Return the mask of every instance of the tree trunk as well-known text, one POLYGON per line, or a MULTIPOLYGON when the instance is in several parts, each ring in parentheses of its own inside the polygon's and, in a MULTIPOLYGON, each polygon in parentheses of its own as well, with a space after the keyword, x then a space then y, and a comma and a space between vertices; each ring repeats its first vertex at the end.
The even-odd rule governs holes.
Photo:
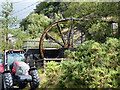
POLYGON ((9 41, 8 34, 8 14, 6 14, 6 33, 5 31, 6 39, 6 47, 8 48, 9 41))

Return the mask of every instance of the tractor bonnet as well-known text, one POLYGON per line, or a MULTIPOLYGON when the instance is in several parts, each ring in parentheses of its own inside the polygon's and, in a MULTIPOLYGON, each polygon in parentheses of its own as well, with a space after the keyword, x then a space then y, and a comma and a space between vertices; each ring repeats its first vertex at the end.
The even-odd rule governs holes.
POLYGON ((28 75, 28 72, 30 68, 29 65, 24 62, 20 61, 14 61, 13 66, 12 72, 13 72, 17 75, 28 75))

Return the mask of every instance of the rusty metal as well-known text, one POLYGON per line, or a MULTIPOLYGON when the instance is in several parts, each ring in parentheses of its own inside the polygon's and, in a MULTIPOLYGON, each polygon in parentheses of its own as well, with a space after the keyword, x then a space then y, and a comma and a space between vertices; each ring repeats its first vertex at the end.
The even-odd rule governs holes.
POLYGON ((65 19, 54 23, 47 28, 42 35, 40 39, 39 47, 41 56, 44 60, 43 46, 43 42, 46 35, 54 41, 64 48, 73 48, 73 43, 74 43, 78 40, 73 41, 73 29, 72 24, 71 27, 71 28, 68 32, 68 36, 67 43, 65 43, 65 41, 63 37, 63 34, 59 25, 61 23, 63 23, 71 20, 72 21, 71 25, 72 23, 73 25, 73 21, 82 21, 87 20, 89 19, 77 18, 67 18, 69 19, 65 19), (49 34, 48 33, 51 28, 57 25, 58 31, 59 29, 60 36, 63 42, 63 43, 60 42, 53 37, 49 34), (71 38, 69 37, 72 37, 72 42, 70 44, 70 40, 71 38), (72 36, 71 35, 72 33, 72 36))
POLYGON ((71 45, 66 44, 64 47, 65 48, 73 48, 73 46, 71 45))

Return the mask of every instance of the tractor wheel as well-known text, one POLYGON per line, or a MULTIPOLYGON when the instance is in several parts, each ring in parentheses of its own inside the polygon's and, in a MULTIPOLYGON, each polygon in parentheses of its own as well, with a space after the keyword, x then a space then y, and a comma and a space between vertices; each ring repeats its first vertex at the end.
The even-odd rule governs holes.
POLYGON ((5 73, 3 76, 3 82, 4 86, 3 84, 4 88, 8 88, 6 89, 11 88, 12 88, 13 82, 12 77, 10 73, 5 73))
POLYGON ((19 83, 19 89, 23 89, 29 84, 26 82, 21 83, 23 82, 19 83))
POLYGON ((39 75, 37 70, 32 70, 31 69, 30 74, 32 77, 32 82, 30 82, 31 89, 34 89, 38 87, 40 83, 40 80, 39 75))

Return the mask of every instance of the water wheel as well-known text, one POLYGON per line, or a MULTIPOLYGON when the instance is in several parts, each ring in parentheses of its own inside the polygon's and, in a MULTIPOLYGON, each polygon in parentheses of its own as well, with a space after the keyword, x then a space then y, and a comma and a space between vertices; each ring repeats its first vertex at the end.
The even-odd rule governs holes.
POLYGON ((83 39, 85 36, 85 34, 81 31, 79 26, 81 21, 84 21, 84 19, 72 18, 67 19, 61 20, 52 24, 45 30, 40 39, 40 43, 39 47, 41 56, 42 58, 46 58, 44 50, 50 49, 50 50, 54 49, 58 49, 60 48, 65 49, 69 49, 69 48, 73 49, 76 48, 79 43, 83 43, 81 42, 85 39, 83 39), (49 43, 53 43, 52 45, 49 43))

